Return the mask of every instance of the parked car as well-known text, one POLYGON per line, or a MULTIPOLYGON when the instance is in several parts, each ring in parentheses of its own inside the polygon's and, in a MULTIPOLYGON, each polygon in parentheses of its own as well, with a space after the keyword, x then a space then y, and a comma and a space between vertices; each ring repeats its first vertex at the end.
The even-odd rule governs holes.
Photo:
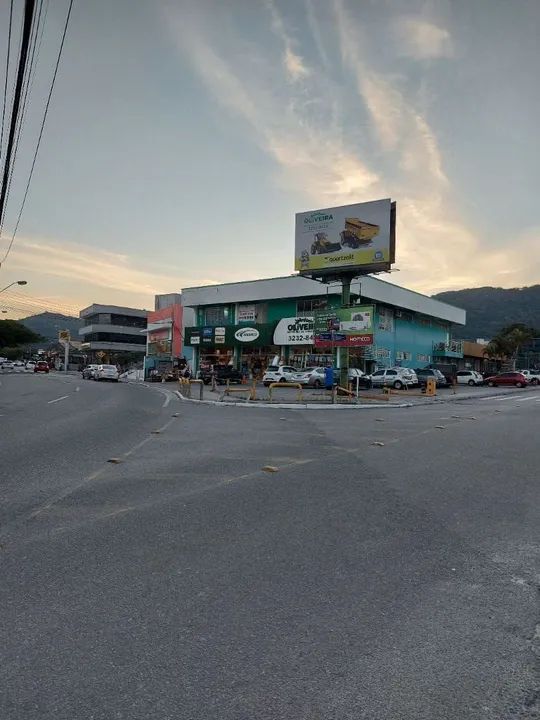
POLYGON ((416 369, 415 372, 419 383, 421 387, 425 387, 427 383, 428 378, 434 379, 437 387, 445 388, 451 386, 447 379, 441 371, 437 369, 431 368, 423 368, 421 369, 416 369))
POLYGON ((358 388, 363 388, 363 389, 372 387, 372 382, 370 376, 366 374, 361 370, 356 368, 350 368, 348 372, 348 379, 352 386, 353 390, 355 390, 358 384, 358 388))
POLYGON ((375 371, 370 377, 373 387, 379 387, 388 386, 397 389, 410 388, 418 385, 418 379, 415 372, 411 369, 399 367, 394 367, 375 371))
POLYGON ((96 369, 97 369, 98 365, 96 364, 89 364, 89 365, 85 367, 82 371, 82 378, 85 379, 94 379, 96 369))
POLYGON ((478 386, 484 384, 484 378, 482 374, 476 371, 472 370, 461 370, 456 373, 457 384, 461 385, 466 384, 470 386, 478 386))
POLYGON ((3 364, 1 366, 4 371, 7 370, 14 370, 14 365, 12 361, 6 360, 5 361, 1 363, 3 364))
POLYGON ((540 384, 540 370, 521 370, 517 372, 519 372, 525 376, 528 381, 531 385, 536 385, 540 384))
POLYGON ((217 365, 212 369, 200 370, 199 376, 205 385, 211 384, 213 374, 218 385, 225 384, 229 381, 229 383, 242 383, 242 375, 240 371, 229 365, 217 365))
POLYGON ((98 365, 94 372, 94 380, 98 381, 102 381, 104 380, 114 382, 119 382, 119 375, 117 367, 114 365, 102 364, 98 365))
POLYGON ((25 366, 25 370, 28 371, 33 372, 34 368, 35 368, 36 362, 32 360, 28 360, 25 366))
POLYGON ((275 382, 298 382, 292 378, 298 371, 297 369, 291 366, 283 365, 269 365, 263 376, 263 383, 266 387, 275 382))
POLYGON ((49 373, 49 366, 48 362, 41 360, 36 362, 33 371, 34 373, 38 373, 43 372, 47 374, 49 373))
POLYGON ((527 378, 521 372, 504 372, 491 377, 488 377, 485 382, 490 387, 506 386, 525 387, 528 383, 527 378))
POLYGON ((17 360, 13 362, 13 363, 15 371, 21 372, 20 371, 24 370, 25 364, 24 362, 20 360, 17 360))

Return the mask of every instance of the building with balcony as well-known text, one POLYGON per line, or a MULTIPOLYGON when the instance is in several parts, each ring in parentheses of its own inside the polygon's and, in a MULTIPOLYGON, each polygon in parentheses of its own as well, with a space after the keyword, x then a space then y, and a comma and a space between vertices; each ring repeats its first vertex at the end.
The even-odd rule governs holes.
MULTIPOLYGON (((194 348, 194 369, 213 364, 231 363, 237 367, 262 368, 277 359, 299 367, 339 362, 339 357, 333 344, 333 330, 317 335, 314 326, 323 313, 328 318, 339 315, 341 304, 341 285, 335 284, 325 285, 304 277, 294 275, 285 277, 182 289, 182 303, 195 310, 195 325, 189 326, 186 322, 184 346, 194 348)), ((425 367, 447 357, 462 357, 463 351, 452 339, 452 327, 466 324, 465 311, 416 292, 392 284, 372 276, 365 276, 354 281, 351 288, 351 320, 360 323, 369 322, 369 327, 354 340, 358 343, 349 347, 349 364, 365 371, 397 365, 410 368, 425 367)))
POLYGON ((146 350, 146 336, 144 332, 147 326, 148 310, 109 305, 94 304, 80 311, 79 316, 85 323, 79 330, 83 351, 87 354, 88 362, 100 361, 114 363, 121 361, 125 361, 127 356, 134 361, 142 360, 146 350))

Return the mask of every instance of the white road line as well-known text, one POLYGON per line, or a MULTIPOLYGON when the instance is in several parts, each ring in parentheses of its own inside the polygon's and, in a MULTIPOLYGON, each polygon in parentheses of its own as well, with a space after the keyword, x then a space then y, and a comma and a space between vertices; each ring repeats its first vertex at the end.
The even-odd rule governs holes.
POLYGON ((167 395, 162 406, 164 408, 168 406, 171 400, 171 395, 167 395))
POLYGON ((47 402, 49 403, 46 404, 52 404, 60 401, 65 399, 69 397, 67 394, 66 396, 62 396, 53 400, 47 402))
POLYGON ((528 396, 528 397, 517 399, 516 402, 524 402, 529 401, 536 400, 538 399, 534 396, 528 396))

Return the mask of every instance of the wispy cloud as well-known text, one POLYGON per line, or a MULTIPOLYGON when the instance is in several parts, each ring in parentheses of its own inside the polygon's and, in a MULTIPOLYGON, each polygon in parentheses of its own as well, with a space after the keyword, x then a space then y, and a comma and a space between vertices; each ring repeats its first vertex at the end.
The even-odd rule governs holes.
POLYGON ((285 48, 284 63, 287 73, 292 81, 296 81, 306 77, 310 74, 310 71, 305 64, 302 58, 289 47, 285 48))
POLYGON ((397 43, 399 52, 403 55, 419 60, 451 57, 453 53, 453 45, 449 31, 434 24, 420 17, 403 17, 396 20, 394 24, 394 33, 397 43))

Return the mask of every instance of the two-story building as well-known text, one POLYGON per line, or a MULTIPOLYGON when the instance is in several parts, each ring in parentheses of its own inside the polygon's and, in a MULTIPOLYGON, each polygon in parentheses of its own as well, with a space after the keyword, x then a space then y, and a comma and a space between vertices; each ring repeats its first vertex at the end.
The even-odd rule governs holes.
MULTIPOLYGON (((195 324, 184 328, 184 346, 194 349, 193 365, 195 369, 212 364, 233 364, 238 367, 263 368, 278 358, 284 362, 300 367, 335 362, 335 348, 314 343, 314 319, 316 313, 341 308, 341 288, 339 284, 326 285, 304 277, 292 276, 183 289, 182 298, 183 305, 194 309, 195 324)), ((351 299, 354 304, 373 308, 373 335, 370 344, 360 347, 350 347, 349 364, 369 372, 375 368, 397 365, 414 368, 437 363, 455 363, 463 354, 461 343, 452 339, 452 326, 466 324, 465 311, 416 292, 389 283, 372 276, 365 276, 352 283, 351 299)))
POLYGON ((144 331, 147 325, 147 310, 111 305, 93 304, 79 312, 79 316, 85 323, 79 330, 83 351, 87 356, 89 362, 101 361, 115 363, 120 359, 129 358, 136 362, 143 359, 146 347, 146 338, 144 331))

